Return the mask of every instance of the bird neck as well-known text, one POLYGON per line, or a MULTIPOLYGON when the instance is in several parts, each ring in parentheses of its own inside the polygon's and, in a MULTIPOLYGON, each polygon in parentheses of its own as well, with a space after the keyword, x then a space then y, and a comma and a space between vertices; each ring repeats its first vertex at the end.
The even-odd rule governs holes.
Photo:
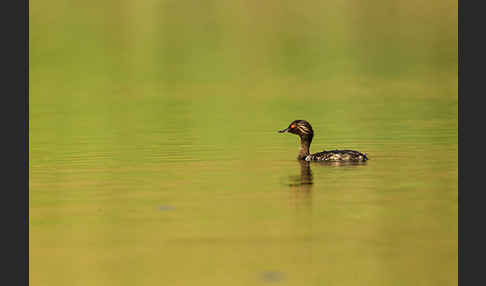
POLYGON ((301 160, 303 159, 310 154, 310 151, 309 151, 312 140, 312 137, 310 137, 310 138, 306 136, 307 137, 302 136, 304 137, 301 137, 301 145, 299 151, 299 153, 297 159, 301 160))

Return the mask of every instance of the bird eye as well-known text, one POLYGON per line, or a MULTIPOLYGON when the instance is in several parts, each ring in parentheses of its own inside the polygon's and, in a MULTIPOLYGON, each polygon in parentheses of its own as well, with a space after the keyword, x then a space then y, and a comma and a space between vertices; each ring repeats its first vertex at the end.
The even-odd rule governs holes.
POLYGON ((289 127, 293 129, 294 127, 295 129, 295 125, 293 124, 289 127))

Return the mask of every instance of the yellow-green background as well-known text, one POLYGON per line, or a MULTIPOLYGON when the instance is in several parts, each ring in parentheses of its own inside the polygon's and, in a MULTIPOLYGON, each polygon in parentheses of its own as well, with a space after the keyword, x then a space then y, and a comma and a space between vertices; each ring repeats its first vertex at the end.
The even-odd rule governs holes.
POLYGON ((30 3, 30 128, 29 132, 30 178, 30 285, 375 285, 457 285, 457 1, 254 1, 183 1, 71 1, 49 0, 30 3), (340 148, 368 152, 370 159, 365 165, 337 166, 310 164, 313 185, 299 185, 301 168, 296 159, 298 139, 293 135, 276 133, 295 119, 308 119, 316 132, 311 151, 340 148))

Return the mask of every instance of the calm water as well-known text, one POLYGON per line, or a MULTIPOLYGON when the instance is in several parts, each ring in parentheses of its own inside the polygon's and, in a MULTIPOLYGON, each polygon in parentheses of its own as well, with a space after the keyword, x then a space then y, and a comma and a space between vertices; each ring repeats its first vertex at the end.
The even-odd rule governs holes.
MULTIPOLYGON (((269 283, 289 285, 454 285, 457 280, 457 152, 456 97, 439 93, 424 100, 402 96, 379 97, 365 89, 356 91, 367 107, 347 109, 356 99, 291 96, 243 97, 235 104, 225 96, 200 98, 189 93, 173 94, 168 99, 156 93, 128 97, 122 93, 99 99, 72 98, 58 101, 64 108, 40 104, 32 108, 31 125, 30 237, 31 279, 37 285, 145 285, 160 284, 255 285, 269 283), (368 152, 370 160, 360 165, 299 164, 295 159, 299 142, 295 135, 276 133, 295 118, 306 118, 313 124, 316 134, 311 150, 350 148, 368 152), (268 116, 268 109, 282 109, 280 116, 268 116), (302 113, 303 99, 314 104, 321 100, 323 105, 311 104, 302 113)), ((392 86, 385 93, 401 93, 392 86)))
POLYGON ((391 5, 381 0, 357 10, 353 1, 331 1, 332 13, 311 1, 283 6, 275 1, 261 7, 251 1, 211 1, 212 5, 194 7, 197 1, 157 1, 116 3, 47 1, 44 6, 31 6, 30 133, 30 279, 32 285, 418 285, 457 285, 457 59, 456 54, 457 2, 437 1, 416 13, 415 3, 391 5), (363 164, 302 164, 296 161, 299 140, 295 135, 276 133, 295 119, 308 119, 315 132, 311 152, 333 149, 353 149, 368 153, 370 160, 363 164))

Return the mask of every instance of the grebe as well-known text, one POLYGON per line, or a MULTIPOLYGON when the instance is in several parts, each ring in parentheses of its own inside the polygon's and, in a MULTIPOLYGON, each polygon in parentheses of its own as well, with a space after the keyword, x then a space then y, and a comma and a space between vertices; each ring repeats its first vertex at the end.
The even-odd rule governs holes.
POLYGON ((368 160, 366 153, 362 153, 357 151, 351 150, 338 150, 324 151, 312 154, 310 154, 309 149, 314 135, 312 127, 308 121, 302 120, 294 120, 289 126, 288 128, 278 131, 280 133, 289 132, 298 135, 301 139, 301 144, 298 155, 297 160, 314 161, 364 161, 368 160))

